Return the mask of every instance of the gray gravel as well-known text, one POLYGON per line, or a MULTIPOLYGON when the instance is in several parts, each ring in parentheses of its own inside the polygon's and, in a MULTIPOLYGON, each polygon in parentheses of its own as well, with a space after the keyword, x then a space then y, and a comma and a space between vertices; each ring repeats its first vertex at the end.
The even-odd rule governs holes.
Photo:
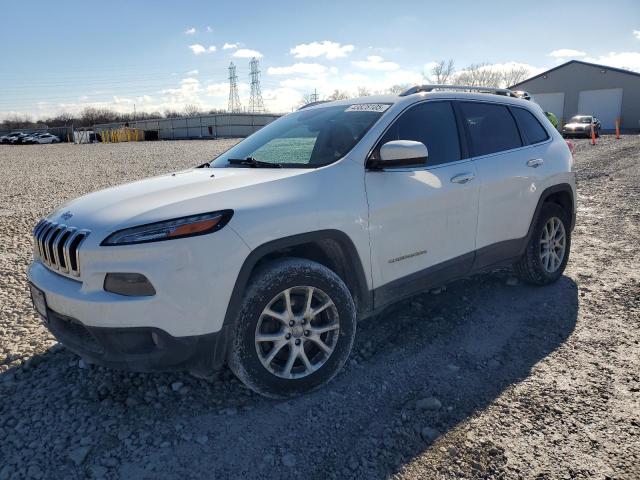
POLYGON ((372 321, 361 324, 348 367, 326 388, 295 400, 276 402, 253 395, 225 369, 211 383, 183 374, 129 374, 87 365, 54 341, 32 311, 24 274, 31 256, 30 230, 38 219, 63 202, 88 191, 202 163, 234 141, 204 141, 98 145, 0 146, 0 398, 0 478, 310 478, 595 478, 640 479, 640 137, 628 136, 619 141, 604 136, 595 148, 579 140, 576 154, 580 196, 579 216, 567 274, 553 287, 533 288, 516 282, 510 269, 475 276, 400 303, 372 321))

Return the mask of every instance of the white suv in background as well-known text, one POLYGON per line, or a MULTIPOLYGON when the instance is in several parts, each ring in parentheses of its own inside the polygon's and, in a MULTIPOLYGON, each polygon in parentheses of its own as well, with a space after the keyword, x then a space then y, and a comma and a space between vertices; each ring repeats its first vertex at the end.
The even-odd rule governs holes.
POLYGON ((369 317, 391 303, 470 273, 512 264, 522 280, 542 286, 560 278, 567 262, 576 208, 575 182, 570 149, 536 104, 513 97, 504 89, 481 94, 442 86, 420 86, 396 96, 370 97, 312 105, 278 119, 213 160, 199 167, 95 192, 66 204, 35 225, 34 260, 28 271, 34 305, 58 340, 91 363, 141 371, 179 369, 206 376, 225 362, 248 387, 270 397, 286 397, 307 391, 330 380, 346 361, 353 343, 357 320, 369 317))

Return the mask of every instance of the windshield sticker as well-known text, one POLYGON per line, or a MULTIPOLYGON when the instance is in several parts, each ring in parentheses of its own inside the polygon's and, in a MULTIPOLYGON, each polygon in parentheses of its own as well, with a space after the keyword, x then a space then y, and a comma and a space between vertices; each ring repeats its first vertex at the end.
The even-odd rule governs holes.
POLYGON ((370 112, 377 112, 381 113, 387 110, 390 106, 390 104, 378 104, 372 103, 370 104, 355 104, 348 107, 344 112, 361 112, 365 111, 370 112))

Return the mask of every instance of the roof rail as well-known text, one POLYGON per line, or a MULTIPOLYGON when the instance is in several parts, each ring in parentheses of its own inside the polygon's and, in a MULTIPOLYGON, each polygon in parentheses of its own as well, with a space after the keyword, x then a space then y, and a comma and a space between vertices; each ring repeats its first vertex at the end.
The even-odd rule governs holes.
POLYGON ((439 84, 432 85, 418 85, 410 88, 401 93, 399 96, 408 96, 416 93, 438 91, 448 91, 452 90, 457 91, 473 91, 485 93, 489 93, 506 96, 514 97, 516 96, 513 91, 503 88, 484 86, 447 85, 439 84))
POLYGON ((297 109, 300 110, 317 105, 330 102, 330 100, 320 100, 322 101, 317 101, 311 102, 300 107, 300 108, 297 109))

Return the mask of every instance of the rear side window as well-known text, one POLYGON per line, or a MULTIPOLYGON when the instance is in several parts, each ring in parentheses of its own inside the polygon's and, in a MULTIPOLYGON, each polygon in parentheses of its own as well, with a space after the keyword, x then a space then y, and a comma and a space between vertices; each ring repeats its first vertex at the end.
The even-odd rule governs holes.
POLYGON ((526 110, 521 108, 512 108, 513 115, 514 115, 526 143, 530 145, 542 142, 548 139, 549 137, 545 129, 535 117, 533 114, 526 110))
POLYGON ((519 132, 514 119, 506 106, 494 104, 475 102, 461 102, 460 105, 464 120, 467 127, 473 149, 474 156, 480 156, 521 147, 522 143, 519 132))
POLYGON ((456 122, 451 102, 438 101, 440 102, 428 102, 417 105, 409 109, 399 117, 384 135, 379 143, 379 147, 390 141, 397 140, 410 140, 422 142, 428 148, 428 156, 427 165, 431 166, 461 160, 460 146, 456 122))

